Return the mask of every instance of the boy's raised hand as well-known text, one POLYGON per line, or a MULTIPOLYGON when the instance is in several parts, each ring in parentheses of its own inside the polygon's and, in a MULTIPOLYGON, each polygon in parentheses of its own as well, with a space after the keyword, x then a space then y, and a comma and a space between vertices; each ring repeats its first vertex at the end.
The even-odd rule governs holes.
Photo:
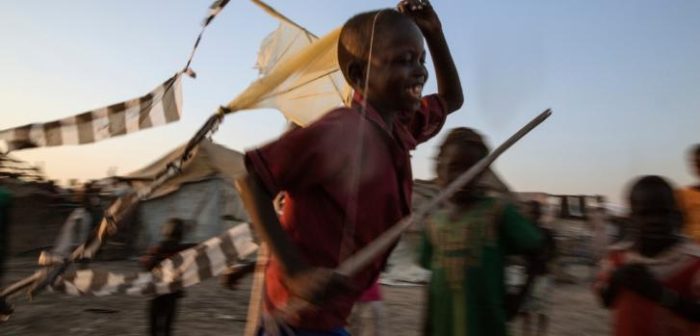
POLYGON ((430 32, 441 29, 441 24, 439 19, 428 0, 401 0, 397 6, 397 10, 413 19, 417 26, 424 32, 428 31, 430 32))

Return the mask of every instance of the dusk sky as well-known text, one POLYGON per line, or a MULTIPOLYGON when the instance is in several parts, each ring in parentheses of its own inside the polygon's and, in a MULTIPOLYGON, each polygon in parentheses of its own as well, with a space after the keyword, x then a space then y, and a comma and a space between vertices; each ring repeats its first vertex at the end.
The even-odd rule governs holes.
MULTIPOLYGON (((466 100, 462 109, 451 116, 440 136, 425 144, 413 154, 415 178, 432 178, 435 149, 448 129, 459 126, 475 127, 487 136, 493 148, 535 115, 551 106, 555 115, 503 155, 495 168, 516 191, 606 195, 619 202, 629 181, 639 174, 660 174, 681 185, 693 182, 687 166, 686 150, 700 138, 700 2, 692 0, 593 0, 432 1, 439 15, 460 74, 466 100)), ((145 94, 183 67, 211 0, 105 1, 74 0, 70 1, 0 1, 0 102, 2 106, 0 129, 61 118, 145 94)), ((253 67, 261 40, 278 26, 276 21, 249 1, 233 0, 207 29, 192 67, 198 74, 198 79, 183 78, 184 117, 177 123, 89 145, 26 150, 14 153, 18 158, 42 165, 50 178, 62 180, 104 177, 111 166, 120 174, 125 174, 146 165, 187 140, 217 107, 230 101, 258 77, 253 67)), ((391 1, 269 0, 269 4, 318 35, 325 34, 358 12, 396 5, 391 1)), ((227 117, 214 140, 236 150, 250 149, 275 137, 284 129, 284 118, 275 110, 248 110, 227 117)), ((424 93, 434 92, 436 83, 432 77, 424 93)))

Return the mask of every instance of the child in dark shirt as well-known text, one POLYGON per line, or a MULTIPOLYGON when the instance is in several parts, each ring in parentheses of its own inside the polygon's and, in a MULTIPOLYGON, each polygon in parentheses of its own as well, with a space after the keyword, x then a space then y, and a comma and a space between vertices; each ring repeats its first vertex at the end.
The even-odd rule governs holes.
POLYGON ((338 45, 338 62, 345 78, 355 91, 351 106, 334 109, 309 126, 287 132, 279 139, 261 148, 246 153, 247 176, 237 180, 257 234, 270 248, 272 254, 265 271, 265 314, 270 315, 284 311, 291 298, 299 297, 319 304, 318 309, 284 317, 284 323, 298 335, 346 335, 347 318, 355 302, 376 280, 388 256, 388 252, 350 279, 343 281, 332 270, 348 257, 374 240, 395 223, 409 214, 412 186, 410 151, 439 132, 448 114, 460 108, 463 101, 461 85, 436 13, 427 1, 408 0, 399 2, 399 11, 388 9, 355 15, 342 27, 338 45), (437 94, 423 96, 423 89, 428 73, 425 64, 424 37, 433 60, 438 88, 437 94), (271 201, 281 190, 286 194, 283 214, 279 219, 271 201))
MULTIPOLYGON (((187 247, 181 244, 183 238, 184 228, 184 221, 177 218, 169 219, 163 226, 162 231, 163 240, 157 245, 149 249, 146 255, 143 256, 141 262, 146 270, 151 270, 164 260, 174 255, 187 247)), ((172 332, 172 326, 176 311, 177 300, 185 295, 182 289, 178 291, 166 294, 160 295, 152 299, 149 306, 150 332, 151 336, 169 336, 172 332)))

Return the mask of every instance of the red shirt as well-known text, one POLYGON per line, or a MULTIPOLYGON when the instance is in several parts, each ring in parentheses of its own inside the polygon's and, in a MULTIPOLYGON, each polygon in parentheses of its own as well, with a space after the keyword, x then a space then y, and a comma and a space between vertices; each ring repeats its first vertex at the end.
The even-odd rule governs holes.
MULTIPOLYGON (((654 259, 643 258, 630 249, 632 245, 619 245, 612 248, 610 253, 602 262, 602 268, 595 288, 599 290, 606 286, 613 272, 623 264, 641 262, 647 266, 654 276, 662 282, 664 286, 678 292, 681 296, 700 299, 700 246, 691 242, 686 242, 677 245, 654 259)), ((614 335, 623 336, 694 336, 700 335, 700 324, 688 322, 667 309, 629 290, 622 288, 613 302, 614 315, 613 319, 614 335)))
MULTIPOLYGON (((393 132, 389 132, 381 116, 368 104, 364 118, 361 114, 361 97, 356 95, 352 106, 335 109, 307 127, 290 131, 277 140, 256 150, 246 153, 247 168, 257 174, 272 196, 283 190, 286 194, 281 224, 310 266, 336 268, 340 263, 341 245, 346 242, 345 258, 366 245, 410 212, 412 185, 412 176, 409 151, 438 133, 445 120, 446 112, 440 98, 436 95, 424 97, 420 112, 400 114, 394 121, 393 132)), ((320 311, 303 313, 297 320, 287 322, 294 327, 311 330, 328 330, 344 326, 353 304, 377 278, 386 260, 388 253, 352 279, 358 292, 346 292, 326 303, 320 311)), ((283 274, 278 260, 272 256, 266 270, 265 279, 266 307, 269 311, 284 306, 290 295, 282 282, 283 274)))

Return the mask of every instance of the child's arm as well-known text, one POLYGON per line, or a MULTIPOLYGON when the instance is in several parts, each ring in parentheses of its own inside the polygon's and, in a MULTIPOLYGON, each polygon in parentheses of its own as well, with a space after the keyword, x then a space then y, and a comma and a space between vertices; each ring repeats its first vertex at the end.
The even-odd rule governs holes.
POLYGON ((141 264, 144 268, 145 269, 149 271, 151 270, 159 263, 158 256, 161 252, 160 251, 160 245, 156 246, 154 246, 148 249, 148 250, 145 255, 143 255, 140 259, 141 264))
POLYGON ((274 198, 265 190, 255 172, 249 171, 246 176, 237 179, 236 184, 241 193, 242 200, 251 217, 256 234, 267 244, 273 254, 281 263, 285 276, 285 283, 291 292, 312 302, 317 302, 322 300, 333 291, 341 288, 328 288, 332 286, 343 287, 345 279, 341 278, 330 269, 309 267, 304 261, 298 249, 288 238, 279 221, 272 202, 274 198))
POLYGON ((509 253, 520 254, 529 254, 536 253, 542 246, 543 242, 543 238, 538 229, 528 220, 520 214, 513 204, 505 204, 500 223, 500 235, 506 249, 509 253))
POLYGON ((412 18, 417 25, 421 30, 426 40, 431 55, 433 60, 438 89, 438 94, 446 104, 445 107, 448 113, 454 112, 460 108, 464 101, 461 84, 457 70, 452 58, 448 45, 444 36, 439 18, 428 1, 410 0, 401 0, 398 5, 398 10, 412 18))
POLYGON ((613 277, 622 286, 668 309, 687 320, 696 323, 700 322, 700 302, 695 298, 684 296, 676 291, 666 287, 650 273, 646 266, 639 264, 627 264, 618 269, 613 277))
POLYGON ((241 193, 242 200, 251 217, 256 234, 258 234, 261 240, 267 243, 272 253, 280 260, 285 272, 289 276, 293 276, 301 272, 305 267, 303 263, 298 249, 290 242, 279 221, 272 202, 273 198, 264 188, 254 172, 249 171, 247 175, 237 180, 237 185, 241 193))

